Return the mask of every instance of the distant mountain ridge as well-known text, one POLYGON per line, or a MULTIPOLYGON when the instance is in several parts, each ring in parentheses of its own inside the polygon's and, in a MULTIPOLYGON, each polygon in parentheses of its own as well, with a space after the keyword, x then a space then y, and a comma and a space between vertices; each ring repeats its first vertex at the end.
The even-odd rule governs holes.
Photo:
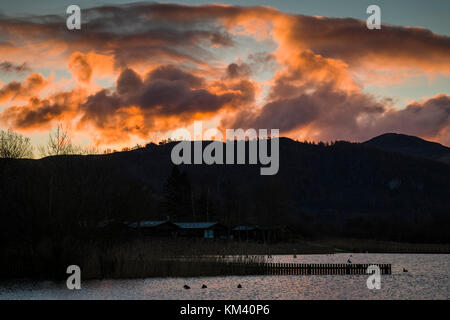
POLYGON ((319 237, 334 236, 367 238, 384 240, 450 243, 450 165, 427 158, 443 158, 448 148, 416 138, 404 146, 396 141, 397 136, 388 135, 375 138, 365 143, 336 142, 331 145, 304 143, 280 137, 279 146, 280 163, 278 175, 260 176, 260 165, 173 165, 170 154, 175 142, 160 145, 150 144, 141 149, 104 155, 49 157, 37 160, 19 159, 0 159, 0 240, 26 243, 31 239, 36 243, 49 235, 55 235, 56 242, 62 237, 96 234, 92 226, 109 219, 120 221, 163 220, 169 217, 185 221, 220 221, 226 225, 244 224, 264 226, 291 225, 303 236, 319 237), (424 144, 423 152, 417 147, 424 144), (412 157, 405 152, 414 152, 412 157))
POLYGON ((415 136, 411 136, 403 134, 391 133, 386 133, 371 139, 363 143, 363 144, 383 150, 396 152, 411 156, 430 159, 450 164, 450 148, 438 143, 425 140, 415 136))

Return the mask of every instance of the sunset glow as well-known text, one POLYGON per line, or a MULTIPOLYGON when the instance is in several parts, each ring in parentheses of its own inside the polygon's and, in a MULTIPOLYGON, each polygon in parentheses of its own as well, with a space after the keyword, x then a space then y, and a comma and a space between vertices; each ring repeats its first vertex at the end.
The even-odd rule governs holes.
POLYGON ((57 15, 38 14, 30 18, 4 13, 0 18, 0 128, 10 128, 31 136, 35 144, 39 143, 49 130, 61 122, 69 125, 75 140, 103 148, 118 148, 166 138, 174 129, 191 126, 194 120, 202 120, 210 126, 220 128, 280 128, 280 136, 318 141, 346 140, 361 141, 386 132, 409 134, 450 145, 450 91, 444 89, 450 82, 450 39, 448 34, 439 34, 423 27, 383 24, 382 30, 367 30, 364 20, 295 14, 267 6, 242 6, 219 4, 194 5, 149 3, 114 5, 83 9, 82 30, 67 30, 64 13, 57 15), (421 88, 422 95, 417 98, 416 86, 421 88))

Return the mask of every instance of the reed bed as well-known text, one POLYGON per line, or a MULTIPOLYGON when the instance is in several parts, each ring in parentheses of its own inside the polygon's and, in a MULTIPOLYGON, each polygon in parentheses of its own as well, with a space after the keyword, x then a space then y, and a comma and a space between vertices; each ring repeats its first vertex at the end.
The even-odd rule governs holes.
MULTIPOLYGON (((18 250, 2 254, 2 263, 0 267, 0 278, 6 279, 17 278, 62 279, 67 278, 66 269, 68 265, 79 265, 84 279, 123 278, 205 276, 226 275, 230 265, 259 264, 265 262, 265 256, 273 254, 290 253, 295 252, 301 255, 301 250, 296 251, 286 244, 235 243, 224 241, 217 241, 194 239, 171 240, 163 239, 142 238, 131 240, 96 240, 80 242, 74 241, 68 241, 61 244, 47 244, 38 250, 31 252, 24 250, 18 250), (59 250, 54 250, 54 245, 58 245, 59 250)), ((242 273, 246 274, 249 270, 245 269, 242 273)))
POLYGON ((239 270, 233 269, 232 274, 249 274, 249 267, 264 264, 268 255, 283 254, 299 254, 345 252, 385 252, 442 253, 449 252, 448 245, 435 245, 403 244, 365 240, 334 239, 311 242, 300 241, 289 243, 265 244, 250 242, 233 242, 196 239, 171 239, 140 238, 136 239, 111 239, 78 241, 73 239, 57 242, 47 242, 40 244, 33 250, 28 246, 15 243, 15 247, 5 246, 0 252, 0 279, 26 278, 41 279, 67 279, 66 269, 70 265, 77 265, 81 267, 83 279, 126 278, 163 277, 186 277, 228 275, 231 267, 241 266, 239 270))

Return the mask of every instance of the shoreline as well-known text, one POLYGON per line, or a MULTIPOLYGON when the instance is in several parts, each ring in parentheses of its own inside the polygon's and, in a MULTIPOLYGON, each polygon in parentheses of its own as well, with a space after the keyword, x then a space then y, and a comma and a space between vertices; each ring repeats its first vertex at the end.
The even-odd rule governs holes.
POLYGON ((79 243, 72 247, 68 247, 58 256, 49 255, 45 256, 38 252, 33 256, 23 255, 5 259, 5 263, 0 266, 0 281, 14 279, 47 280, 58 280, 67 278, 66 268, 70 265, 78 265, 83 271, 83 279, 109 279, 154 278, 210 276, 224 275, 227 265, 230 261, 241 264, 255 264, 267 262, 268 256, 283 255, 320 255, 361 253, 378 254, 450 254, 450 245, 444 244, 417 244, 358 239, 340 239, 298 240, 294 242, 271 244, 194 240, 181 240, 152 239, 136 239, 129 241, 98 241, 87 243, 79 243))
MULTIPOLYGON (((223 261, 222 258, 201 261, 203 260, 197 258, 210 258, 205 256, 199 257, 177 257, 187 259, 184 262, 179 260, 140 261, 141 268, 144 265, 150 266, 151 270, 140 268, 127 276, 123 274, 119 275, 117 274, 113 275, 111 274, 105 277, 91 276, 83 276, 83 280, 90 281, 127 280, 162 279, 191 278, 199 278, 232 277, 273 276, 275 275, 247 274, 222 274, 216 273, 218 268, 226 264, 226 259, 232 256, 226 257, 223 261), (163 270, 169 270, 179 274, 169 274, 159 273, 163 270), (178 270, 173 269, 174 265, 179 266, 178 270), (147 271, 157 271, 157 274, 153 273, 147 271)), ((52 282, 56 284, 64 284, 68 275, 64 277, 26 277, 0 278, 0 286, 18 282, 52 282)), ((239 261, 257 264, 262 262, 261 258, 267 255, 258 256, 254 255, 247 258, 238 255, 234 261, 239 261)), ((436 253, 385 253, 373 252, 367 254, 383 254, 430 255, 436 253)), ((335 252, 337 253, 325 254, 321 253, 317 254, 312 253, 308 254, 297 254, 297 257, 311 255, 323 255, 346 254, 349 252, 335 252)), ((286 256, 286 254, 276 254, 273 256, 286 256)), ((296 276, 309 276, 305 274, 296 276)), ((441 253, 444 255, 450 253, 441 253)), ((284 276, 281 274, 275 276, 284 276)))

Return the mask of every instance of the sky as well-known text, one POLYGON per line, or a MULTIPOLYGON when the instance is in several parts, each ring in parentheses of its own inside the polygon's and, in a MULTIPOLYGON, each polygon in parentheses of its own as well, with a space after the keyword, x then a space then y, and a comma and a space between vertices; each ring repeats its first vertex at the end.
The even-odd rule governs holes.
POLYGON ((404 133, 450 145, 450 1, 374 1, 356 0, 288 1, 247 0, 219 2, 215 1, 139 2, 113 0, 41 1, 15 0, 0 3, 0 129, 12 129, 30 137, 35 145, 44 143, 50 130, 61 123, 67 126, 76 142, 107 148, 118 148, 162 140, 179 128, 191 128, 194 120, 203 120, 206 127, 222 130, 229 128, 255 128, 280 129, 280 135, 300 140, 329 141, 340 140, 363 141, 386 132, 404 133), (67 30, 65 9, 71 4, 81 6, 82 30, 67 30), (366 7, 376 3, 381 9, 382 30, 369 30, 366 26, 366 7))

